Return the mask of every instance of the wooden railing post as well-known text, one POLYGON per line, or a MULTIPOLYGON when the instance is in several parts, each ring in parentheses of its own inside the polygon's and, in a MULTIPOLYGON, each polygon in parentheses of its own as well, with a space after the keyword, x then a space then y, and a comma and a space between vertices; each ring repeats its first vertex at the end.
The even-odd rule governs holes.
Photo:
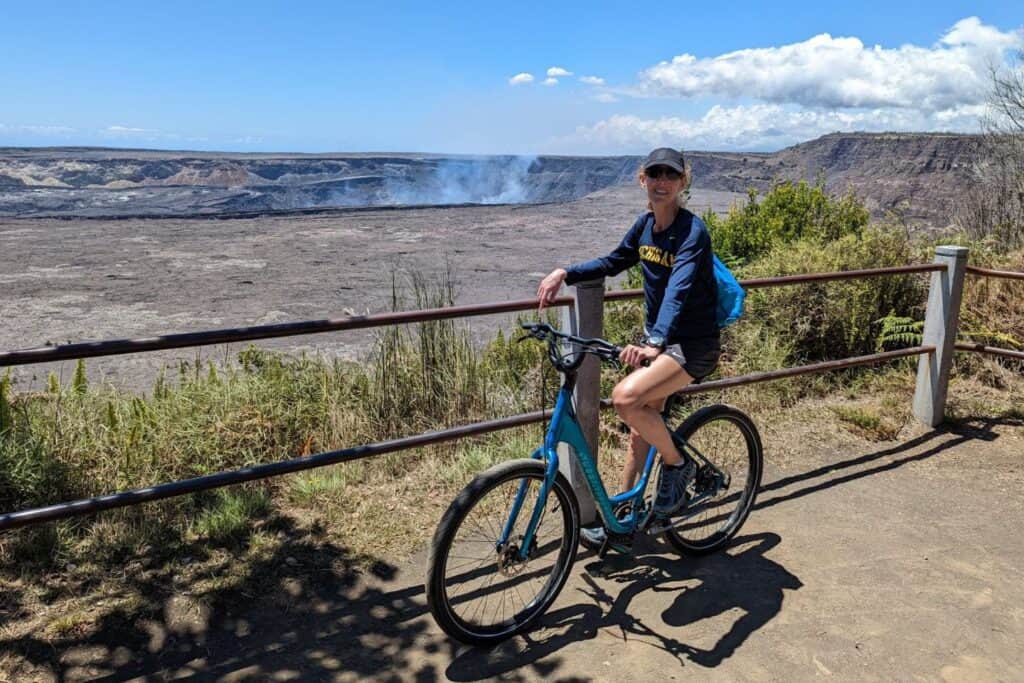
POLYGON ((958 323, 968 252, 967 247, 951 246, 937 246, 935 252, 935 262, 943 264, 946 269, 932 272, 924 327, 922 345, 935 347, 935 353, 920 355, 913 407, 914 415, 922 422, 931 427, 939 425, 944 419, 947 391, 958 327, 958 323))
MULTIPOLYGON (((592 454, 598 457, 600 397, 600 361, 594 355, 587 355, 577 373, 574 404, 578 421, 592 454)), ((575 287, 575 306, 563 310, 563 329, 570 329, 574 335, 586 337, 601 337, 603 333, 604 295, 604 279, 580 282, 575 287)), ((568 449, 563 443, 559 461, 560 469, 573 486, 580 507, 581 523, 586 524, 596 520, 596 510, 592 495, 576 459, 568 453, 568 449)))

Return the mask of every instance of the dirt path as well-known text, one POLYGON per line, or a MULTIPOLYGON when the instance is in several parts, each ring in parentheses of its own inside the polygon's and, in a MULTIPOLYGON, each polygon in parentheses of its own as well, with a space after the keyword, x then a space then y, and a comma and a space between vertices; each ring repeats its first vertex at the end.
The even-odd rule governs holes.
POLYGON ((33 636, 0 642, 0 658, 10 680, 418 680, 673 680, 687 678, 736 681, 804 680, 821 677, 848 680, 1010 681, 1024 679, 1019 643, 1024 642, 1024 496, 1024 427, 1019 420, 974 420, 937 431, 917 431, 899 441, 873 445, 842 432, 808 428, 806 437, 785 451, 772 448, 783 436, 763 428, 771 461, 755 510, 735 544, 726 553, 699 560, 680 559, 656 544, 645 546, 637 558, 598 559, 582 552, 565 590, 538 630, 488 652, 457 646, 442 635, 426 612, 422 587, 423 555, 397 565, 379 561, 369 575, 353 571, 355 560, 341 546, 288 544, 265 563, 278 585, 270 591, 255 580, 220 606, 192 601, 186 588, 152 587, 167 596, 160 610, 146 618, 105 620, 96 630, 60 650, 33 636))

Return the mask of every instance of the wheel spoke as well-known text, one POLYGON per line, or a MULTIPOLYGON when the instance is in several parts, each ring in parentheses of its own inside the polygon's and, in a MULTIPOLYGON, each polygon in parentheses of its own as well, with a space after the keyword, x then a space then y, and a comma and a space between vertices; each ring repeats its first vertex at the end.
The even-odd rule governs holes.
POLYGON ((526 560, 520 558, 526 533, 544 478, 544 470, 531 463, 509 463, 505 472, 498 471, 494 481, 484 485, 473 483, 479 490, 464 503, 466 510, 451 515, 450 527, 439 531, 439 537, 447 535, 448 541, 438 540, 446 549, 443 562, 433 561, 431 585, 428 600, 439 624, 451 634, 468 642, 489 642, 511 632, 539 616, 555 597, 562 584, 575 549, 569 543, 574 536, 575 508, 563 499, 572 494, 556 485, 549 494, 549 499, 542 508, 526 560), (524 491, 522 505, 505 542, 499 547, 497 543, 508 524, 509 515, 521 485, 524 491))
POLYGON ((761 455, 756 430, 746 417, 734 409, 716 405, 701 417, 695 415, 693 423, 685 424, 677 431, 692 449, 703 455, 714 467, 700 467, 695 484, 696 495, 715 490, 713 495, 697 503, 695 508, 687 511, 678 526, 668 532, 669 540, 682 552, 707 552, 719 548, 733 536, 748 514, 760 477, 761 455), (718 481, 719 472, 731 480, 728 489, 715 491, 718 481))

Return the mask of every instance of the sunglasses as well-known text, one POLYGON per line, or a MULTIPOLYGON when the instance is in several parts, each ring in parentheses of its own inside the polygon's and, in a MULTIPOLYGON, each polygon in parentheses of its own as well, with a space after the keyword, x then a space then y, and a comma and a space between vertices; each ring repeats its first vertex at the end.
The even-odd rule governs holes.
POLYGON ((644 170, 644 174, 646 178, 656 180, 663 177, 669 180, 678 180, 681 176, 680 172, 666 166, 655 166, 644 170))

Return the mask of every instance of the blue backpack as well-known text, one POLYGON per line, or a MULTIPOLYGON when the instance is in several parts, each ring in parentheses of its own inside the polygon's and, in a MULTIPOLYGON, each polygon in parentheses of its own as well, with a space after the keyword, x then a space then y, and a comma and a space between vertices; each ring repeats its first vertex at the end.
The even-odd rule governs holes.
POLYGON ((735 322, 742 316, 746 292, 736 279, 732 273, 718 257, 713 254, 713 271, 716 282, 718 295, 716 314, 718 327, 723 328, 735 322))
MULTIPOLYGON (((713 263, 713 273, 716 283, 717 291, 716 321, 719 328, 724 328, 734 323, 742 316, 746 292, 729 269, 717 256, 712 253, 713 263)), ((653 214, 651 212, 646 229, 653 229, 653 214)), ((688 228, 695 216, 688 211, 688 228)), ((670 244, 675 248, 674 235, 670 237, 670 244)))

